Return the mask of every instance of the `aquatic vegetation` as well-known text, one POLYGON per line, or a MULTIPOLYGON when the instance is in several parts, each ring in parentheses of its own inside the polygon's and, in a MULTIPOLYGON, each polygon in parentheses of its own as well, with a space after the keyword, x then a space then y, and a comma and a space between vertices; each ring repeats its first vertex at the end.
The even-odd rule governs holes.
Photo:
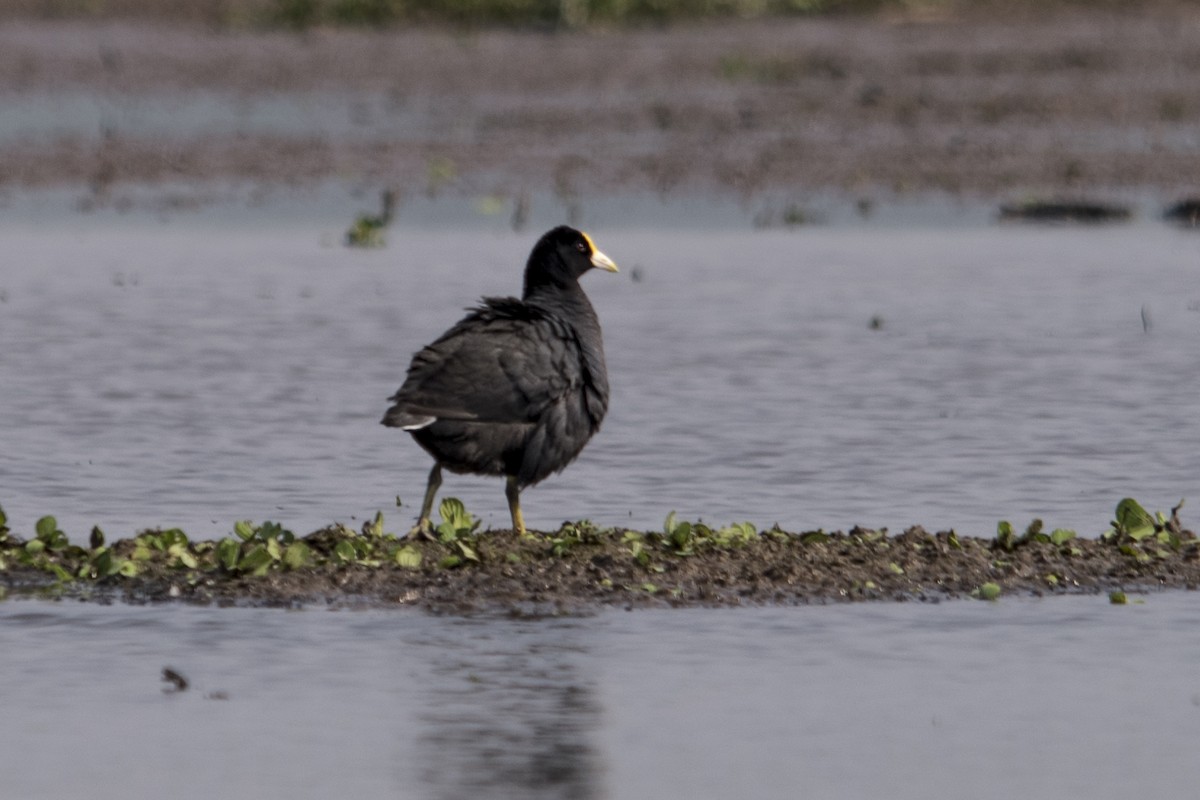
POLYGON ((1009 521, 1001 520, 997 526, 997 532, 994 546, 998 549, 1009 552, 1027 544, 1049 544, 1058 547, 1065 547, 1064 553, 1079 555, 1077 549, 1068 544, 1071 540, 1075 539, 1077 534, 1074 530, 1058 528, 1048 534, 1043 531, 1043 520, 1035 518, 1027 527, 1024 533, 1018 537, 1009 521))
POLYGON ((277 522, 235 521, 229 534, 213 541, 194 541, 178 528, 155 529, 113 540, 95 527, 84 544, 74 544, 52 515, 37 519, 27 539, 14 534, 0 508, 0 598, 20 592, 43 591, 87 597, 96 593, 148 599, 228 600, 272 598, 284 603, 351 597, 459 608, 485 603, 551 602, 558 604, 627 603, 713 604, 822 602, 827 600, 920 599, 969 596, 990 601, 1019 590, 1038 594, 1083 591, 1123 593, 1158 586, 1200 587, 1200 541, 1179 522, 1181 504, 1168 513, 1151 514, 1129 497, 1118 503, 1111 530, 1096 538, 1081 538, 1069 529, 1047 530, 1035 519, 1020 533, 1002 519, 994 537, 962 536, 951 530, 931 533, 917 525, 893 535, 884 528, 793 532, 741 522, 718 527, 668 514, 660 530, 642 531, 602 527, 589 520, 566 521, 554 532, 521 534, 510 530, 481 532, 481 521, 456 498, 443 498, 430 538, 410 538, 389 532, 380 511, 355 528, 339 523, 300 537, 277 522))
POLYGON ((441 521, 435 529, 439 541, 449 547, 453 551, 439 561, 439 566, 446 568, 459 566, 466 562, 480 562, 479 556, 470 542, 482 521, 475 518, 466 509, 464 504, 456 498, 448 497, 440 502, 439 513, 441 521))
POLYGON ((736 523, 716 530, 701 522, 694 523, 678 520, 673 510, 666 517, 663 528, 665 540, 677 555, 690 556, 700 550, 708 548, 726 549, 742 545, 754 539, 758 534, 756 528, 749 522, 736 523))
POLYGON ((103 543, 103 536, 96 527, 91 538, 92 547, 86 548, 71 544, 53 516, 42 516, 35 524, 35 536, 26 542, 10 535, 4 510, 0 509, 0 571, 15 568, 26 568, 50 574, 60 581, 69 581, 77 579, 98 579, 117 575, 130 576, 136 574, 136 568, 126 560, 119 557, 103 543))
MULTIPOLYGON (((311 550, 305 542, 297 540, 294 534, 277 523, 267 521, 256 527, 250 521, 240 521, 234 524, 235 538, 225 537, 216 546, 216 558, 221 567, 232 573, 248 573, 252 575, 263 575, 274 568, 301 569, 311 562, 311 550)), ((195 569, 196 564, 184 564, 195 569)))
POLYGON ((1101 536, 1107 540, 1119 542, 1126 540, 1133 541, 1141 541, 1153 535, 1161 542, 1177 544, 1183 529, 1177 514, 1182 508, 1185 501, 1181 499, 1172 509, 1169 517, 1159 510, 1153 517, 1134 498, 1125 498, 1118 503, 1115 513, 1115 520, 1110 523, 1110 529, 1101 536))
POLYGON ((1158 510, 1152 517, 1134 498, 1125 498, 1119 502, 1109 529, 1100 536, 1101 541, 1117 546, 1120 552, 1143 563, 1170 558, 1173 554, 1183 552, 1189 557, 1200 555, 1200 544, 1193 533, 1184 529, 1178 515, 1184 504, 1184 499, 1173 507, 1169 516, 1158 510))
POLYGON ((447 157, 437 156, 430 159, 426 166, 426 196, 435 197, 440 191, 454 182, 458 178, 459 168, 455 161, 447 157))
POLYGON ((378 215, 360 214, 355 221, 347 231, 344 239, 346 246, 362 248, 380 248, 386 245, 384 232, 393 219, 395 204, 395 193, 390 190, 384 190, 381 195, 381 209, 378 215))
POLYGON ((994 582, 988 582, 983 584, 972 594, 982 600, 990 601, 994 601, 998 600, 1002 593, 1002 587, 998 584, 994 582))
POLYGON ((550 539, 550 551, 554 556, 562 558, 568 556, 577 546, 600 543, 602 537, 612 535, 612 529, 606 529, 602 530, 589 520, 584 519, 576 522, 564 522, 560 529, 550 539))

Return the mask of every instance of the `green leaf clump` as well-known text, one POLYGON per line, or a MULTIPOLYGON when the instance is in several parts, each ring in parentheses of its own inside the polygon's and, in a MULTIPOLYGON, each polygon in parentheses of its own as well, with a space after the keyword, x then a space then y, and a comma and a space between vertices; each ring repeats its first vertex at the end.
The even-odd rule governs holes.
POLYGON ((1152 515, 1134 498, 1124 498, 1118 504, 1109 529, 1100 536, 1101 541, 1117 546, 1120 551, 1141 563, 1167 558, 1174 552, 1187 551, 1194 556, 1200 547, 1193 533, 1184 529, 1179 518, 1179 512, 1185 503, 1182 499, 1171 510, 1169 515, 1159 511, 1152 515))
POLYGON ((673 553, 679 556, 690 556, 702 550, 737 548, 753 540, 758 536, 758 531, 752 523, 747 522, 735 523, 715 530, 703 522, 691 522, 678 520, 676 512, 672 511, 666 517, 663 527, 663 539, 673 553))
POLYGON ((1044 525, 1041 519, 1034 518, 1022 534, 1017 536, 1010 522, 1002 519, 997 525, 997 532, 993 545, 994 549, 1006 552, 1012 552, 1021 547, 1032 544, 1048 544, 1060 548, 1063 555, 1080 555, 1082 551, 1067 544, 1076 537, 1076 531, 1058 528, 1048 534, 1044 532, 1044 525))
POLYGON ((1002 593, 1002 589, 1000 585, 994 582, 985 582, 979 586, 974 594, 980 599, 988 601, 994 601, 998 600, 1002 593))
POLYGON ((469 562, 479 563, 480 558, 472 542, 476 530, 480 527, 482 520, 476 519, 459 499, 447 496, 439 505, 439 514, 441 521, 435 530, 439 541, 451 548, 451 553, 440 560, 439 565, 445 568, 453 568, 469 562))

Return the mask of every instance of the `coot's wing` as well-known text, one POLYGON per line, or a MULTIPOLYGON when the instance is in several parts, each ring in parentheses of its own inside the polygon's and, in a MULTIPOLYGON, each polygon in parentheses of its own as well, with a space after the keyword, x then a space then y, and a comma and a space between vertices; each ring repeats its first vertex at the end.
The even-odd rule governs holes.
POLYGON ((572 332, 558 320, 515 300, 488 300, 439 339, 415 354, 404 385, 392 398, 395 404, 387 414, 402 427, 419 427, 422 420, 449 419, 499 423, 533 422, 551 405, 572 390, 577 390, 583 380, 578 347, 572 332))

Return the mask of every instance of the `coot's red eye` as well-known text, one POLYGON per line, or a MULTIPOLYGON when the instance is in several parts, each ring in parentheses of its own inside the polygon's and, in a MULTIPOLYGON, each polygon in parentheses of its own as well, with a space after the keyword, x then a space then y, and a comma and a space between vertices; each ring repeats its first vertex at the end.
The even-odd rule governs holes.
POLYGON ((576 248, 579 252, 583 253, 587 253, 587 247, 586 242, 580 241, 576 243, 576 248))

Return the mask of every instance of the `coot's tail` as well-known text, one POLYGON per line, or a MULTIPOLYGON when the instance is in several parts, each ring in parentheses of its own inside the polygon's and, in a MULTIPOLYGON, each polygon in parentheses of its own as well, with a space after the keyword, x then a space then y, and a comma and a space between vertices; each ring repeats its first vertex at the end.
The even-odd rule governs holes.
POLYGON ((382 425, 411 431, 421 429, 435 422, 438 417, 425 413, 416 412, 403 403, 397 403, 389 408, 381 421, 382 425))

